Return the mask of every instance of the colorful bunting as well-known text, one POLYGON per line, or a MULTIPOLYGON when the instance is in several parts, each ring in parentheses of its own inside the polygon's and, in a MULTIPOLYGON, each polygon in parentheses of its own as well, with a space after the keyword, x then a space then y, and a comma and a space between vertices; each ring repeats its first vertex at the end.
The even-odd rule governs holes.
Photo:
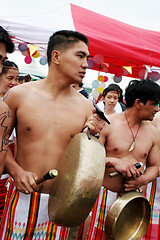
POLYGON ((132 67, 130 66, 123 66, 123 68, 127 70, 131 75, 132 73, 132 67))
POLYGON ((39 47, 35 45, 29 44, 30 56, 31 56, 36 52, 39 47))

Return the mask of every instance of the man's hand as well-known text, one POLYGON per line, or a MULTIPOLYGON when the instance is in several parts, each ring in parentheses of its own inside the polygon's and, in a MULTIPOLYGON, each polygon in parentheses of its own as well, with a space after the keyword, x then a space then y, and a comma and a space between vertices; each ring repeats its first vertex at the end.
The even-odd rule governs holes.
POLYGON ((93 135, 99 133, 103 128, 105 124, 105 122, 97 113, 96 115, 96 110, 94 107, 93 112, 94 113, 90 116, 85 125, 86 126, 91 129, 90 130, 91 135, 93 135))
POLYGON ((33 193, 33 192, 38 190, 39 187, 37 185, 35 181, 37 179, 38 179, 37 175, 34 173, 26 171, 22 169, 22 170, 17 173, 19 174, 15 176, 17 177, 14 177, 15 184, 18 190, 25 194, 33 193))
POLYGON ((143 180, 143 175, 135 179, 133 178, 127 179, 124 184, 125 191, 135 191, 140 188, 144 185, 143 180))
POLYGON ((124 161, 121 160, 117 158, 110 157, 106 157, 106 167, 114 167, 115 170, 120 173, 123 177, 127 178, 131 178, 132 177, 134 179, 138 177, 140 177, 140 173, 138 169, 134 166, 134 164, 124 161))

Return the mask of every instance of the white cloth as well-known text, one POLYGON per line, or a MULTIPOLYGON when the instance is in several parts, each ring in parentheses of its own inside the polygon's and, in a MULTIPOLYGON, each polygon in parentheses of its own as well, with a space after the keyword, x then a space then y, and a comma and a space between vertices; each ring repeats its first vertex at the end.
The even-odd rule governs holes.
POLYGON ((122 108, 119 102, 118 101, 115 107, 115 112, 118 113, 122 112, 122 108))
POLYGON ((16 137, 16 133, 15 128, 14 128, 9 138, 9 141, 13 141, 13 143, 16 137))
POLYGON ((2 240, 7 239, 16 240, 27 239, 42 240, 46 239, 55 240, 67 240, 68 228, 57 226, 53 224, 49 221, 48 210, 48 202, 49 194, 40 194, 35 192, 32 194, 26 195, 18 191, 14 185, 13 181, 7 186, 9 187, 8 194, 8 198, 6 204, 6 206, 0 227, 0 239, 2 240))

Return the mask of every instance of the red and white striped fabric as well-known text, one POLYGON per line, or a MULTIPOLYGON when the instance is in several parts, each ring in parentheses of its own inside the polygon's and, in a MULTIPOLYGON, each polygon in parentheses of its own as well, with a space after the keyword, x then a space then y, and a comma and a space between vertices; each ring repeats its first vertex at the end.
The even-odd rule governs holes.
POLYGON ((152 182, 147 185, 146 197, 150 203, 151 207, 151 217, 149 225, 146 233, 142 239, 145 240, 159 240, 160 238, 160 177, 158 177, 152 182))
POLYGON ((7 195, 7 199, 5 208, 4 213, 0 227, 0 239, 3 240, 22 240, 20 239, 27 240, 31 239, 38 240, 66 240, 69 232, 69 228, 60 227, 51 223, 48 217, 48 200, 49 194, 42 194, 35 192, 32 194, 26 195, 18 191, 15 187, 14 182, 10 178, 10 182, 9 189, 7 195))

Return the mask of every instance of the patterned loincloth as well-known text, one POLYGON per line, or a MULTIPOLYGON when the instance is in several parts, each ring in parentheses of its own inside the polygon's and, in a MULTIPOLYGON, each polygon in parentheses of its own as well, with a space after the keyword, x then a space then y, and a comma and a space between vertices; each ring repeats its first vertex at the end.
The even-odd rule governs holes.
POLYGON ((26 195, 20 192, 15 188, 14 181, 11 181, 9 188, 6 204, 2 221, 0 229, 0 239, 3 240, 32 240, 30 239, 37 240, 66 240, 68 235, 69 229, 55 225, 51 223, 48 217, 48 200, 49 194, 42 194, 35 192, 32 194, 26 195))
MULTIPOLYGON (((100 193, 92 210, 91 217, 91 219, 88 231, 86 240, 107 240, 104 229, 105 222, 105 218, 109 209, 115 200, 117 199, 118 195, 117 193, 109 191, 109 190, 104 187, 101 187, 100 193)), ((81 240, 82 239, 83 225, 84 224, 82 224, 79 230, 79 233, 77 237, 77 240, 81 240)))
MULTIPOLYGON (((6 186, 9 176, 9 174, 2 174, 2 177, 0 179, 0 218, 2 218, 4 208, 6 197, 7 192, 7 188, 6 186)), ((8 145, 14 157, 14 143, 13 143, 9 145, 8 145)))
POLYGON ((6 183, 8 179, 8 176, 6 179, 3 175, 2 178, 0 180, 0 219, 2 217, 5 203, 6 196, 7 190, 6 183))
POLYGON ((160 177, 157 178, 157 179, 147 185, 146 197, 150 203, 151 207, 151 217, 149 225, 146 233, 142 239, 145 240, 160 240, 160 177))

